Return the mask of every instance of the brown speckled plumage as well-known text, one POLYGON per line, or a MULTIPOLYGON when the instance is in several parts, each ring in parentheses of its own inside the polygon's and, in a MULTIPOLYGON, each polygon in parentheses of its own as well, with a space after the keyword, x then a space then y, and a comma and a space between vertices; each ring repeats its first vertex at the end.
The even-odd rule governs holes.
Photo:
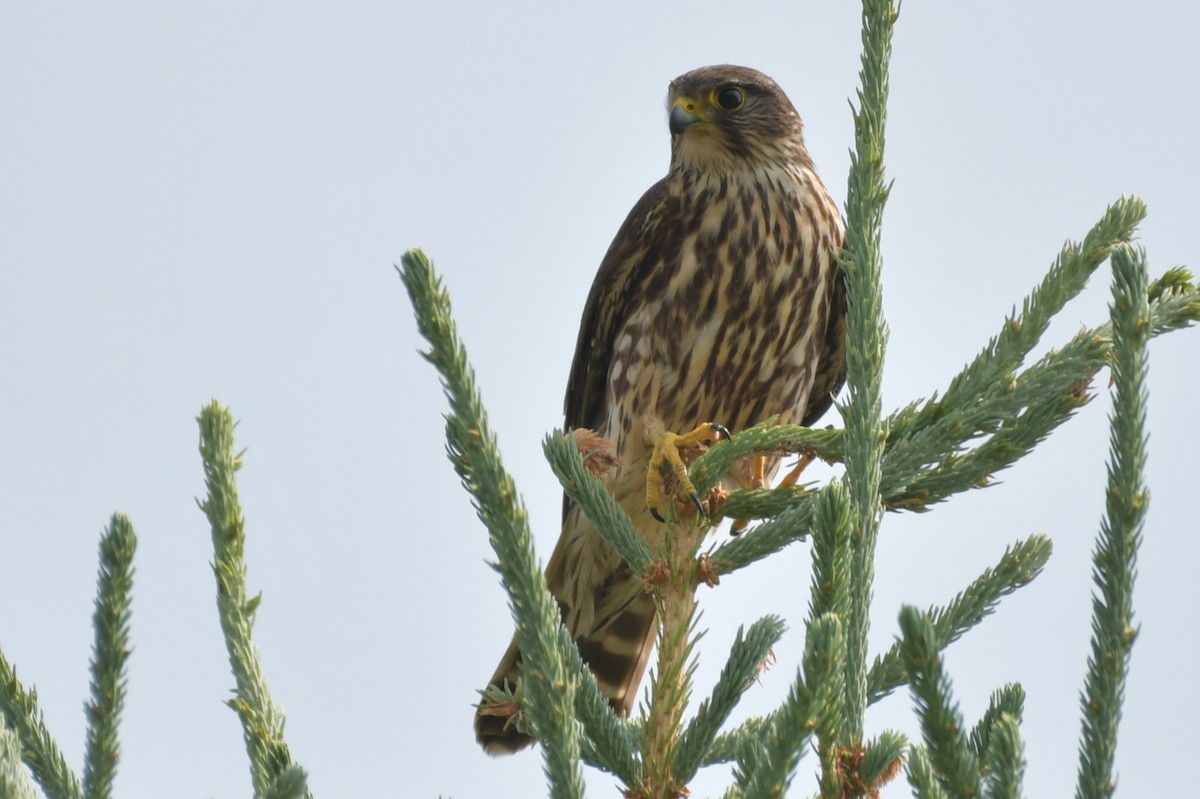
MULTIPOLYGON (((711 420, 738 431, 776 414, 784 421, 811 424, 822 416, 845 379, 844 288, 836 257, 843 235, 841 216, 817 175, 803 143, 801 121, 787 97, 769 77, 745 67, 715 66, 689 72, 671 83, 667 102, 673 119, 670 172, 639 200, 618 232, 599 269, 584 310, 565 402, 567 428, 589 427, 612 442, 622 465, 608 478, 612 491, 644 536, 653 543, 664 528, 648 514, 645 499, 646 471, 656 431, 686 431, 711 420)), ((639 575, 633 574, 573 504, 565 503, 562 533, 547 569, 548 584, 562 606, 564 621, 614 707, 629 712, 655 638, 655 611, 639 575)), ((532 742, 493 716, 476 716, 477 737, 490 754, 508 753, 532 742)), ((516 682, 519 654, 512 645, 491 682, 516 682)))

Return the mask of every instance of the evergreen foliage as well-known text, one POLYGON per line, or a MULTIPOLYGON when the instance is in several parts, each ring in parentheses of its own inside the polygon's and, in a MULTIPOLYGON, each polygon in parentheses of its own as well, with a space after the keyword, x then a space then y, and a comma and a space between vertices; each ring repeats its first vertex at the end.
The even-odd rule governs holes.
MULTIPOLYGON (((1148 284, 1142 255, 1128 246, 1146 210, 1138 198, 1119 198, 1080 241, 1066 243, 1043 279, 1003 322, 997 333, 943 391, 884 415, 879 390, 888 330, 882 314, 880 228, 888 190, 883 169, 889 53, 896 8, 883 0, 864 0, 863 47, 847 208, 847 240, 841 263, 848 282, 848 399, 839 406, 844 430, 814 430, 768 421, 713 446, 688 469, 702 496, 740 459, 755 453, 800 452, 845 465, 845 474, 824 485, 738 491, 725 498, 708 523, 724 517, 762 520, 744 534, 717 544, 702 561, 706 580, 746 567, 798 540, 811 540, 813 571, 803 659, 787 699, 774 712, 721 732, 753 666, 782 630, 782 620, 766 617, 740 633, 714 691, 685 723, 676 706, 690 696, 697 548, 696 529, 675 523, 662 552, 651 551, 599 479, 590 473, 570 432, 552 431, 543 448, 564 489, 633 569, 647 575, 660 609, 659 663, 644 720, 628 721, 612 716, 562 628, 558 655, 576 689, 575 709, 584 760, 619 776, 630 797, 679 797, 699 767, 732 761, 734 778, 726 797, 783 796, 806 749, 816 743, 821 796, 873 796, 905 766, 909 782, 920 797, 1020 797, 1025 756, 1020 730, 1024 693, 1016 683, 998 689, 982 719, 969 730, 959 715, 941 652, 995 610, 1002 598, 1036 578, 1052 553, 1051 539, 1038 534, 1012 544, 997 561, 943 606, 900 612, 901 640, 868 664, 867 645, 875 545, 883 510, 921 512, 959 492, 991 485, 995 473, 1016 463, 1092 398, 1091 381, 1099 369, 1111 364, 1116 385, 1108 513, 1096 554, 1095 637, 1085 693, 1079 797, 1108 796, 1124 676, 1134 633, 1130 600, 1136 549, 1147 497, 1140 470, 1144 461, 1144 347, 1151 336, 1192 325, 1200 316, 1200 298, 1186 270, 1174 269, 1148 284), (1112 319, 1029 362, 1051 320, 1108 260, 1116 273, 1112 319), (922 726, 923 743, 911 744, 894 731, 864 741, 864 710, 902 685, 909 685, 922 726), (683 686, 674 693, 662 693, 662 685, 683 686)), ((456 384, 475 390, 450 318, 448 300, 425 255, 413 249, 398 264, 450 399, 450 455, 475 499, 482 520, 503 516, 514 489, 505 482, 498 507, 489 507, 489 490, 472 482, 486 469, 458 443, 456 429, 479 431, 474 441, 491 442, 474 399, 456 393, 456 384)), ((552 623, 513 601, 516 626, 552 623)), ((538 583, 537 563, 527 556, 519 580, 538 583)), ((527 663, 524 682, 547 679, 527 663)), ((511 594, 510 567, 502 556, 500 568, 511 594)))
MULTIPOLYGON (((1137 632, 1131 596, 1149 496, 1145 478, 1147 345, 1151 337, 1190 326, 1200 319, 1200 294, 1186 269, 1173 268, 1151 283, 1144 253, 1130 244, 1147 210, 1138 198, 1119 198, 1080 241, 1066 243, 1043 279, 945 390, 884 415, 880 387, 888 330, 882 313, 880 231, 888 191, 883 164, 890 48, 898 8, 889 0, 863 0, 863 45, 847 206, 847 239, 841 262, 848 285, 848 399, 838 406, 845 429, 817 430, 766 422, 715 445, 689 468, 698 491, 704 495, 739 459, 755 453, 799 452, 844 465, 844 474, 823 485, 734 492, 704 525, 674 524, 661 551, 651 549, 587 463, 570 431, 549 433, 543 450, 563 488, 633 569, 648 576, 661 617, 659 655, 644 719, 627 720, 614 714, 562 624, 535 554, 525 507, 504 468, 440 279, 425 254, 411 249, 398 267, 448 400, 447 453, 489 534, 523 654, 521 684, 493 692, 520 704, 522 728, 540 739, 551 797, 582 798, 584 762, 616 775, 631 799, 679 799, 700 767, 733 763, 728 799, 784 796, 807 749, 816 749, 822 796, 873 797, 903 768, 918 797, 1020 797, 1026 755, 1020 735, 1025 693, 1017 683, 998 688, 979 722, 967 729, 944 666, 943 650, 992 613, 1004 597, 1036 578, 1051 555, 1051 539, 1038 534, 1012 544, 993 565, 942 606, 899 611, 900 641, 868 663, 867 647, 877 535, 885 510, 920 512, 965 490, 985 487, 1093 398, 1090 381, 1101 368, 1110 366, 1114 388, 1106 508, 1094 554, 1092 640, 1082 699, 1078 799, 1101 799, 1114 793, 1113 763, 1130 654, 1137 632), (740 630, 714 689, 687 719, 697 620, 695 585, 744 568, 800 539, 811 541, 812 575, 802 656, 787 696, 775 711, 723 730, 737 703, 786 627, 783 619, 769 615, 740 630), (1106 261, 1114 272, 1110 319, 1027 363, 1051 321, 1106 261), (864 713, 871 704, 907 684, 921 725, 921 744, 889 730, 864 740, 864 713), (699 555, 705 532, 723 516, 761 520, 755 527, 699 555)), ((0 796, 104 799, 112 795, 131 635, 131 595, 136 537, 129 519, 115 513, 101 538, 83 779, 76 777, 44 722, 36 691, 22 685, 11 662, 0 652, 0 796)), ((198 416, 206 496, 199 504, 211 524, 218 614, 236 687, 229 704, 241 720, 255 798, 308 799, 307 778, 284 741, 284 716, 272 698, 251 632, 261 596, 250 596, 246 586, 245 531, 236 482, 240 461, 230 412, 213 401, 198 416)))

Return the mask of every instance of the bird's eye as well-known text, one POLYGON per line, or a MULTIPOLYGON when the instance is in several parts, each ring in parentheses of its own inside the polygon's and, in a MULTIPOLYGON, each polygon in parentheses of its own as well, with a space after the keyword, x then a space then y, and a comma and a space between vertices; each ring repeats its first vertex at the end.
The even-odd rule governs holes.
POLYGON ((744 103, 745 99, 742 90, 735 86, 727 86, 716 91, 714 97, 715 103, 723 109, 730 111, 738 110, 744 103))

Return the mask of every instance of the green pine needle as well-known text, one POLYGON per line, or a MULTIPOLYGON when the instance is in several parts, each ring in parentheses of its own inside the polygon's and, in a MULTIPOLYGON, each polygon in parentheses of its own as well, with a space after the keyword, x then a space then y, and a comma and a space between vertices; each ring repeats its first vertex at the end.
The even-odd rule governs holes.
POLYGON ((883 166, 892 30, 898 14, 890 0, 863 0, 862 48, 858 105, 854 110, 855 148, 852 152, 846 207, 846 240, 841 265, 845 273, 847 292, 847 384, 849 399, 840 409, 845 423, 845 463, 852 529, 846 633, 846 708, 845 731, 850 741, 861 740, 867 699, 866 669, 875 548, 882 507, 880 491, 884 447, 887 436, 882 417, 882 372, 888 332, 882 309, 882 257, 880 243, 883 211, 888 195, 883 166))
POLYGON ((295 765, 288 765, 279 772, 267 787, 262 799, 302 799, 309 796, 307 785, 307 776, 303 769, 295 765))
MULTIPOLYGON (((628 720, 618 717, 609 702, 602 693, 592 672, 583 662, 578 649, 565 627, 559 627, 560 649, 566 653, 569 669, 580 677, 576 692, 576 712, 585 734, 581 739, 581 753, 584 761, 593 766, 618 776, 627 786, 637 784, 641 769, 638 752, 639 748, 633 726, 628 720)), ((509 696, 506 701, 513 701, 509 696)))
POLYGON ((644 573, 654 559, 652 553, 626 513, 603 481, 588 471, 572 435, 555 429, 543 442, 543 450, 566 494, 580 505, 582 511, 605 539, 611 544, 635 573, 644 573))
POLYGON ((972 749, 980 759, 986 760, 990 749, 993 728, 1002 715, 1008 715, 1019 723, 1023 716, 1025 693, 1020 683, 1010 683, 993 693, 988 708, 979 723, 975 726, 970 734, 969 739, 972 749))
POLYGON ((985 760, 986 764, 986 773, 984 785, 984 799, 1021 799, 1025 763, 1018 719, 1007 713, 1002 713, 992 723, 985 760))
POLYGON ((522 655, 522 707, 543 747, 544 765, 554 799, 582 797, 581 744, 575 718, 576 675, 568 672, 558 632, 561 622, 558 604, 549 591, 535 554, 526 511, 510 475, 503 466, 495 436, 491 432, 471 367, 451 316, 449 298, 429 259, 419 249, 406 252, 397 268, 413 304, 420 333, 431 345, 424 357, 438 369, 451 410, 446 419, 448 454, 489 534, 504 586, 508 592, 516 626, 516 639, 522 655))
POLYGON ((784 796, 794 774, 800 759, 815 731, 822 727, 833 710, 832 698, 841 688, 844 671, 845 640, 841 624, 836 617, 826 616, 809 623, 802 668, 782 706, 773 714, 770 725, 756 740, 744 735, 740 741, 735 776, 736 785, 742 796, 752 799, 784 796))
POLYGON ((710 697, 701 703, 695 716, 683 732, 674 758, 673 773, 680 784, 686 785, 696 773, 720 728, 734 708, 744 691, 752 685, 768 654, 787 628, 780 617, 766 616, 753 624, 747 632, 739 629, 728 660, 719 677, 710 697))
POLYGON ((901 653, 905 667, 909 675, 909 684, 921 723, 926 752, 948 795, 966 797, 978 796, 981 785, 980 762, 968 744, 961 715, 953 698, 950 682, 943 670, 937 635, 928 616, 915 608, 907 606, 900 611, 901 653))
POLYGON ((252 640, 253 612, 259 601, 247 599, 244 520, 235 477, 243 462, 234 447, 235 423, 229 411, 214 400, 202 409, 197 420, 200 428, 200 448, 208 496, 199 503, 210 523, 214 550, 214 575, 216 579, 218 614, 236 684, 235 697, 227 703, 238 713, 251 766, 252 783, 256 797, 263 797, 282 771, 292 765, 291 755, 284 739, 284 714, 271 698, 258 649, 252 640))
POLYGON ((1092 646, 1081 704, 1083 714, 1077 799, 1107 799, 1115 789, 1114 763, 1118 728, 1131 649, 1138 630, 1133 618, 1132 596, 1136 571, 1136 560, 1149 500, 1144 473, 1147 446, 1145 377, 1147 367, 1146 346, 1151 334, 1146 265, 1141 250, 1126 246, 1113 255, 1113 298, 1111 306, 1113 349, 1111 363, 1115 398, 1110 418, 1111 451, 1108 472, 1106 510, 1093 560, 1093 576, 1097 591, 1093 597, 1092 646))
POLYGON ((894 731, 886 730, 865 745, 862 759, 857 768, 857 779, 859 784, 867 788, 867 796, 876 796, 878 790, 890 782, 902 766, 905 753, 908 748, 908 740, 901 734, 894 731))
POLYGON ((949 799, 950 796, 944 788, 936 773, 925 748, 920 745, 910 748, 908 761, 906 770, 909 782, 914 791, 914 795, 920 799, 949 799))
MULTIPOLYGON (((947 647, 993 612, 1002 598, 1032 581, 1042 571, 1052 552, 1052 541, 1046 536, 1038 534, 1007 548, 995 566, 987 569, 966 588, 943 607, 932 607, 927 613, 932 624, 939 651, 947 647)), ((898 687, 906 683, 908 678, 901 653, 902 645, 898 642, 874 661, 868 676, 871 703, 885 697, 898 687)))
MULTIPOLYGON (((43 715, 38 706, 36 689, 23 687, 9 661, 0 652, 0 715, 5 726, 18 744, 9 748, 10 752, 18 750, 24 763, 47 796, 53 799, 79 799, 83 796, 78 780, 45 725, 43 715)), ((4 767, 5 771, 20 770, 20 765, 15 766, 6 760, 4 767)))
POLYGON ((126 664, 130 650, 130 606, 133 572, 132 561, 138 540, 129 519, 122 514, 114 514, 100 544, 100 576, 93 620, 95 639, 92 664, 91 700, 87 708, 88 731, 83 786, 87 799, 108 799, 112 794, 112 785, 119 758, 117 730, 120 715, 124 705, 126 664))

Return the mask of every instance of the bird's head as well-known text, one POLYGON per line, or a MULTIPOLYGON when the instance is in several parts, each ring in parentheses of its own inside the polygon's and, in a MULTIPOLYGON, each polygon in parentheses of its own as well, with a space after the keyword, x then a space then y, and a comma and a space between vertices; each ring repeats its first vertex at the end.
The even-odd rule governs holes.
POLYGON ((801 120, 789 99, 771 78, 753 69, 738 66, 725 65, 704 67, 687 73, 670 82, 668 97, 669 124, 672 138, 672 168, 733 170, 744 168, 756 169, 768 164, 793 162, 798 158, 808 160, 803 144, 801 120))

